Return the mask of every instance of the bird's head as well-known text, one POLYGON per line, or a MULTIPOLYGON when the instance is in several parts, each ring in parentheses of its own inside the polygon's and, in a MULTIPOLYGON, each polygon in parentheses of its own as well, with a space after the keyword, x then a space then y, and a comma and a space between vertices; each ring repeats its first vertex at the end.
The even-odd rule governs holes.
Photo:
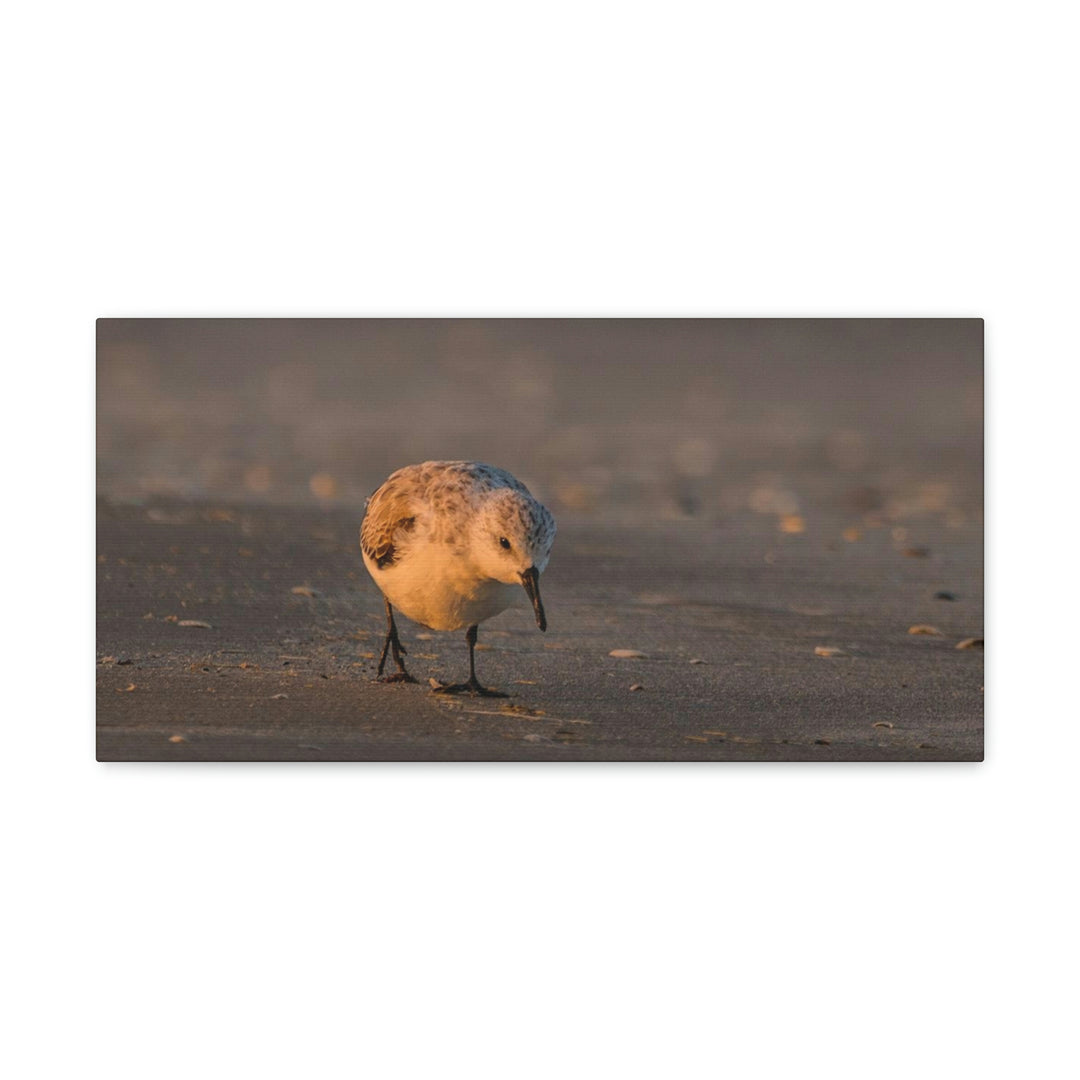
POLYGON ((474 519, 471 552, 477 568, 489 578, 503 583, 523 586, 533 606, 538 627, 546 630, 546 619, 539 589, 539 577, 547 566, 556 532, 555 522, 549 511, 527 493, 505 488, 491 493, 474 519))

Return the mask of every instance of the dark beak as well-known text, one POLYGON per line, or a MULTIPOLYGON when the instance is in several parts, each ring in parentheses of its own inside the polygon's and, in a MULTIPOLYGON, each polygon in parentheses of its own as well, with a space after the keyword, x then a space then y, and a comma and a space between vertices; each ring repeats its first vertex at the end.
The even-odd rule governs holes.
POLYGON ((537 625, 541 631, 546 631, 546 618, 539 590, 539 573, 535 567, 531 567, 521 574, 522 583, 532 603, 534 609, 537 625))

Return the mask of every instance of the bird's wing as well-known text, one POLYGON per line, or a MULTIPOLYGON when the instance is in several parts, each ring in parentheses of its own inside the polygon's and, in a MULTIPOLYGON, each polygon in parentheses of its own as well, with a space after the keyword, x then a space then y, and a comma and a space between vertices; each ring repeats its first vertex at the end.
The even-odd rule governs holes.
POLYGON ((362 550, 381 569, 391 565, 400 557, 408 535, 415 529, 418 508, 405 487, 391 477, 368 501, 367 508, 361 528, 360 538, 362 550))

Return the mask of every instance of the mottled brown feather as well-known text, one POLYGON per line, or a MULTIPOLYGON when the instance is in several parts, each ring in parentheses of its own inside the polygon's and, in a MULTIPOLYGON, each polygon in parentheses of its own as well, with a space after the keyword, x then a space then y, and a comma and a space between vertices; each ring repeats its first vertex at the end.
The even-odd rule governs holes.
POLYGON ((361 528, 361 546, 366 555, 381 569, 394 564, 402 545, 403 535, 414 530, 416 523, 416 509, 403 487, 393 482, 393 478, 370 498, 361 528))

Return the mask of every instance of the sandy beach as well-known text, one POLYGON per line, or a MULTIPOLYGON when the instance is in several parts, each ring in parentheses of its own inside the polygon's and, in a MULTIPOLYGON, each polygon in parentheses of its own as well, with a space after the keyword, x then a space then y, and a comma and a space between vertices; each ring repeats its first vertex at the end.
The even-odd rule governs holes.
MULTIPOLYGON (((373 682, 384 622, 381 599, 358 562, 354 517, 342 512, 166 504, 147 507, 102 507, 99 529, 98 756, 103 760, 979 760, 982 755, 982 652, 955 646, 982 633, 980 543, 927 534, 928 556, 904 556, 885 530, 873 530, 857 542, 824 543, 802 535, 778 537, 753 519, 721 525, 660 525, 636 532, 631 546, 623 529, 579 526, 565 529, 544 586, 550 631, 539 634, 526 607, 512 609, 481 627, 478 666, 486 682, 512 694, 505 700, 436 697, 426 685, 384 685, 373 682), (643 652, 643 659, 613 659, 619 649, 643 652), (909 634, 915 624, 941 633, 909 634)), ((415 677, 452 681, 464 675, 467 651, 461 634, 434 634, 403 620, 402 631, 415 677)))
POLYGON ((983 636, 981 328, 971 322, 667 323, 648 321, 375 322, 111 321, 99 323, 97 753, 100 760, 973 761, 982 759, 983 652, 957 645, 983 636), (403 619, 401 629, 417 685, 383 685, 373 681, 385 623, 381 598, 361 565, 357 537, 365 496, 397 465, 433 457, 491 459, 526 479, 559 520, 559 537, 542 586, 550 630, 541 635, 524 605, 481 626, 480 679, 511 694, 507 700, 435 697, 426 681, 458 681, 467 671, 464 635, 431 633, 403 619))

